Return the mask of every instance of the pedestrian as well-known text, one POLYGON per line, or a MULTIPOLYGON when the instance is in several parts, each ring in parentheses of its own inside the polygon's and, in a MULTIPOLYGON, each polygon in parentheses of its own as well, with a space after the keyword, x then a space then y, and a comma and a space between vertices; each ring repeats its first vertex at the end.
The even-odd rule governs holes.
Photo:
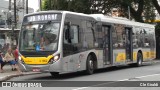
POLYGON ((15 47, 13 52, 15 59, 16 62, 18 62, 18 51, 17 47, 15 47))
POLYGON ((3 62, 4 64, 3 59, 2 52, 0 50, 0 73, 4 72, 3 71, 3 67, 2 69, 3 66, 3 62))
POLYGON ((16 63, 15 59, 12 53, 12 49, 10 47, 7 51, 7 53, 6 53, 4 58, 6 62, 7 62, 11 65, 12 69, 12 71, 15 71, 16 69, 16 65, 15 67, 16 63))
POLYGON ((11 65, 12 69, 12 71, 16 71, 17 69, 18 73, 22 74, 20 73, 22 73, 19 68, 16 61, 15 62, 15 58, 13 54, 12 53, 12 49, 10 48, 6 51, 8 52, 4 55, 6 56, 4 57, 7 62, 11 65))
POLYGON ((18 58, 19 54, 18 56, 18 50, 17 45, 14 49, 13 53, 15 58, 16 64, 17 62, 16 67, 17 65, 17 70, 21 75, 22 73, 19 67, 18 62, 18 58))

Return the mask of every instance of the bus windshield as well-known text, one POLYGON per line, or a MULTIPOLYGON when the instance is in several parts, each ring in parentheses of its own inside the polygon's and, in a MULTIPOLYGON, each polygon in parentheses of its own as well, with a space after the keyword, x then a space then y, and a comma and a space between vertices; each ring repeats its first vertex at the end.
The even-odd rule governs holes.
POLYGON ((22 25, 22 28, 20 36, 19 49, 21 51, 53 51, 57 50, 58 46, 57 43, 58 45, 58 36, 60 27, 60 23, 58 22, 53 22, 49 21, 46 23, 41 24, 43 23, 38 24, 40 23, 34 24, 36 23, 32 24, 33 23, 22 25))

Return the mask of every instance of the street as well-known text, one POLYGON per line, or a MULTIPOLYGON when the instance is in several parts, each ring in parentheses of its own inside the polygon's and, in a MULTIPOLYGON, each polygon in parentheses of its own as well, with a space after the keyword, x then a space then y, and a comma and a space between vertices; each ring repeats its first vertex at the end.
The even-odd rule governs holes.
MULTIPOLYGON (((140 67, 124 66, 118 67, 114 67, 103 69, 98 70, 92 75, 86 75, 82 72, 72 73, 60 75, 60 77, 56 78, 53 77, 49 74, 51 73, 45 73, 33 75, 31 75, 16 77, 9 80, 11 81, 25 81, 23 80, 27 81, 36 80, 41 81, 46 80, 53 81, 57 80, 55 81, 116 81, 126 79, 131 79, 135 77, 150 75, 154 74, 158 74, 160 73, 159 66, 160 68, 160 63, 156 63, 154 64, 144 64, 144 65, 140 67)), ((156 78, 155 80, 157 80, 156 78)))
MULTIPOLYGON (((82 72, 59 75, 61 76, 57 78, 52 77, 50 74, 51 73, 44 73, 40 74, 23 76, 15 77, 7 81, 42 81, 48 81, 51 83, 47 83, 47 86, 52 86, 54 82, 54 86, 59 87, 67 87, 67 84, 69 87, 67 88, 72 89, 78 90, 81 89, 85 89, 85 90, 89 87, 103 87, 105 88, 107 86, 112 87, 110 86, 120 87, 120 85, 124 86, 125 87, 132 87, 132 85, 127 85, 127 83, 130 84, 132 83, 133 85, 133 82, 130 83, 126 82, 124 84, 126 83, 126 85, 121 84, 118 82, 123 81, 159 81, 160 79, 160 73, 159 66, 160 68, 160 63, 156 63, 152 64, 148 63, 146 65, 146 63, 142 65, 144 66, 138 67, 125 66, 117 67, 113 67, 104 69, 96 70, 96 72, 92 75, 86 75, 82 72), (87 83, 90 81, 95 81, 93 82, 87 83), (62 83, 62 85, 60 81, 64 81, 62 83), (120 84, 119 86, 114 84, 120 84), (78 82, 73 82, 75 81, 80 81, 78 82), (81 84, 82 85, 77 85, 77 84, 81 84), (50 82, 51 81, 53 82, 50 82), (84 81, 86 82, 83 82, 84 81)), ((122 89, 118 88, 116 89, 120 90, 122 89)), ((146 86, 142 87, 145 88, 145 87, 146 86)), ((133 90, 135 89, 134 87, 133 90)))

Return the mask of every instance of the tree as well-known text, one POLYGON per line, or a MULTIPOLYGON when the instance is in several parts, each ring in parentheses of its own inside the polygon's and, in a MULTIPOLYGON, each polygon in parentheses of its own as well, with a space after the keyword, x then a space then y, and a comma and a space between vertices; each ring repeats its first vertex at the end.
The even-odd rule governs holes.
POLYGON ((128 6, 130 9, 131 15, 135 20, 139 22, 143 22, 143 20, 142 16, 144 4, 144 0, 120 0, 120 4, 124 11, 127 12, 128 10, 128 6))
MULTIPOLYGON (((43 0, 44 2, 43 9, 46 10, 65 10, 77 12, 89 14, 92 13, 100 13, 108 15, 111 15, 113 8, 117 8, 120 14, 118 15, 120 16, 127 17, 127 19, 129 15, 128 14, 129 9, 130 9, 131 17, 132 18, 139 22, 144 22, 144 19, 151 20, 149 19, 153 20, 155 16, 154 11, 153 5, 150 0, 43 0)), ((155 0, 152 0, 153 1, 155 0)))
POLYGON ((155 14, 155 9, 153 3, 149 2, 147 1, 149 0, 145 0, 145 3, 143 15, 142 15, 145 19, 145 21, 148 21, 152 23, 155 19, 156 15, 155 14))
POLYGON ((66 0, 43 0, 42 3, 42 10, 67 10, 68 8, 68 4, 66 0))
POLYGON ((159 14, 160 14, 160 5, 159 5, 157 0, 152 0, 152 2, 159 14))
POLYGON ((71 6, 70 7, 70 11, 78 12, 83 13, 90 14, 91 12, 90 6, 91 6, 90 0, 72 0, 72 3, 70 4, 71 6))
MULTIPOLYGON (((160 58, 159 53, 160 55, 160 48, 159 50, 160 45, 159 41, 160 43, 160 22, 157 22, 157 24, 155 28, 156 40, 156 48, 157 46, 156 51, 156 58, 159 59, 160 58)), ((160 14, 160 5, 159 5, 157 0, 152 0, 152 2, 156 9, 159 14, 160 14)))

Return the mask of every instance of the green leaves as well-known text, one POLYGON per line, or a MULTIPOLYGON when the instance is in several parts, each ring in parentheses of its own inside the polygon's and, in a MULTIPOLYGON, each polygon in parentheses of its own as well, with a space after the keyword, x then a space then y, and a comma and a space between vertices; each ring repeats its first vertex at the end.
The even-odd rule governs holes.
POLYGON ((155 16, 154 8, 155 4, 151 3, 154 1, 155 3, 155 0, 43 0, 42 5, 43 10, 66 10, 76 12, 84 13, 88 14, 95 13, 102 13, 106 15, 111 15, 112 12, 115 7, 117 9, 119 14, 118 16, 125 17, 129 18, 128 17, 128 14, 129 10, 131 14, 131 18, 139 22, 144 22, 146 20, 154 20, 155 16))

